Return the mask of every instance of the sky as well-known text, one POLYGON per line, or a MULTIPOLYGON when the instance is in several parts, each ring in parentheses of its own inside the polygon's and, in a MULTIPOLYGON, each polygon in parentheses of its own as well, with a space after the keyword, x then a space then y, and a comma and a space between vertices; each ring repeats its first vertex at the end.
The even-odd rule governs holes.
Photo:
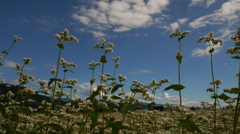
MULTIPOLYGON (((65 47, 60 56, 69 62, 74 62, 78 68, 71 68, 75 73, 67 73, 66 79, 77 79, 78 83, 74 87, 80 91, 77 95, 83 98, 89 97, 89 82, 92 76, 92 70, 90 70, 88 64, 92 61, 99 62, 102 54, 100 49, 92 49, 96 43, 100 43, 99 39, 103 38, 108 42, 112 42, 115 46, 112 53, 107 54, 107 58, 108 62, 105 66, 104 73, 108 73, 113 74, 113 69, 114 63, 110 58, 117 57, 121 57, 119 68, 116 71, 116 75, 120 74, 127 77, 127 81, 123 82, 125 92, 129 94, 132 80, 137 80, 147 85, 154 79, 158 81, 164 78, 168 78, 171 83, 178 84, 178 64, 176 58, 176 53, 178 50, 178 44, 177 37, 169 38, 169 34, 179 28, 181 32, 188 30, 192 33, 181 40, 183 58, 181 66, 181 84, 187 87, 182 90, 183 105, 188 106, 200 106, 201 101, 213 102, 214 100, 210 98, 211 93, 206 91, 206 89, 213 86, 209 84, 212 79, 211 76, 209 49, 205 42, 197 43, 198 38, 206 35, 213 30, 214 33, 213 38, 224 39, 224 44, 215 46, 215 51, 213 55, 214 70, 215 78, 220 78, 223 82, 219 87, 218 94, 222 93, 224 88, 230 88, 238 86, 236 74, 238 71, 238 61, 226 53, 227 48, 234 47, 234 43, 229 37, 237 32, 237 27, 239 27, 240 7, 240 0, 129 0, 73 0, 69 1, 57 0, 29 0, 21 1, 17 0, 5 1, 0 1, 0 34, 1 40, 0 47, 1 51, 8 50, 13 42, 13 36, 18 36, 24 39, 16 43, 3 63, 5 66, 0 68, 0 79, 6 79, 5 83, 11 83, 18 84, 17 80, 19 76, 13 68, 18 63, 23 66, 23 57, 30 57, 32 60, 30 64, 25 66, 23 73, 34 76, 36 80, 25 85, 39 89, 38 79, 47 80, 53 77, 50 70, 56 67, 59 49, 56 45, 59 41, 53 37, 67 28, 70 34, 78 38, 79 43, 73 42, 65 42, 65 47)), ((172 90, 162 91, 171 84, 165 83, 156 92, 155 103, 162 104, 168 102, 179 104, 179 96, 178 92, 172 90)), ((95 71, 96 83, 94 90, 100 82, 101 66, 97 66, 95 71)), ((63 70, 59 69, 59 78, 63 78, 63 70)), ((65 93, 69 93, 69 89, 65 89, 65 93)), ((137 95, 137 99, 141 99, 141 95, 137 95)), ((236 97, 234 94, 229 96, 236 97)), ((224 106, 224 102, 220 102, 224 106)))

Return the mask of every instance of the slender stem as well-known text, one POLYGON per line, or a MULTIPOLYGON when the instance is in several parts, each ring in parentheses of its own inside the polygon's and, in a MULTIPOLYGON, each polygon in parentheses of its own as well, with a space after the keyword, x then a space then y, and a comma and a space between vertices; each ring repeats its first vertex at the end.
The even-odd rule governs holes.
POLYGON ((15 43, 15 41, 14 41, 10 48, 5 54, 3 59, 1 63, 3 63, 3 61, 4 61, 6 56, 10 51, 14 45, 15 43))
MULTIPOLYGON (((63 48, 60 48, 58 56, 57 67, 56 72, 55 79, 57 79, 58 76, 58 72, 59 68, 58 70, 59 66, 60 57, 62 49, 63 48)), ((55 81, 55 85, 53 90, 52 91, 52 107, 53 105, 55 95, 56 85, 56 80, 55 81)))
MULTIPOLYGON (((216 134, 216 100, 217 100, 215 97, 214 102, 214 133, 216 134)), ((212 53, 211 51, 210 56, 211 67, 212 77, 212 81, 214 82, 214 74, 213 63, 212 53)), ((213 84, 214 94, 217 94, 215 87, 215 83, 214 83, 213 84)), ((210 47, 210 44, 209 45, 210 47)), ((211 50, 211 47, 210 48, 211 50)))

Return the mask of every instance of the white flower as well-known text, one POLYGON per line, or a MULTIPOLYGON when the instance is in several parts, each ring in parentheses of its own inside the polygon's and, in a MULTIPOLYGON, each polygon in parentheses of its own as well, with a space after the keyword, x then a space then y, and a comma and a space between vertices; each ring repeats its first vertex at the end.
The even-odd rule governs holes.
POLYGON ((57 70, 57 68, 56 70, 55 68, 51 70, 51 74, 55 74, 57 70))
POLYGON ((21 58, 25 61, 24 64, 29 64, 31 60, 30 56, 29 58, 22 57, 24 58, 21 58))
POLYGON ((101 41, 103 43, 107 42, 106 41, 104 38, 100 38, 99 41, 101 41))
POLYGON ((16 36, 14 36, 14 42, 17 42, 19 40, 24 40, 20 37, 16 36))

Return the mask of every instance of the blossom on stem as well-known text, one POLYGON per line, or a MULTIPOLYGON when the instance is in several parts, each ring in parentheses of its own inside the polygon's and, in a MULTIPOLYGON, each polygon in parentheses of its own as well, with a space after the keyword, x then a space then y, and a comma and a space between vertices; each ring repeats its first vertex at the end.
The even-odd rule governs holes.
POLYGON ((22 57, 24 58, 21 58, 25 61, 24 64, 29 64, 31 60, 30 56, 29 58, 22 57))
POLYGON ((19 40, 23 40, 23 38, 16 36, 14 36, 14 42, 17 42, 19 40))

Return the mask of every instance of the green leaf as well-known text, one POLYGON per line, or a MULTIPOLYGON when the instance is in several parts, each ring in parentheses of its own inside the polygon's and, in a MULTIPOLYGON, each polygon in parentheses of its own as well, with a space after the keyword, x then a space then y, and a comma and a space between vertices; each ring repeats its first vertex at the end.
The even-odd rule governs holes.
POLYGON ((88 113, 92 122, 90 125, 90 131, 92 131, 95 127, 97 122, 98 116, 98 112, 90 111, 88 111, 88 113))
POLYGON ((125 103, 121 110, 122 114, 123 115, 124 115, 135 105, 133 104, 125 103))
POLYGON ((45 127, 50 127, 56 131, 58 132, 61 131, 62 133, 63 134, 67 134, 67 132, 61 125, 53 123, 48 124, 44 125, 37 129, 38 130, 40 130, 44 128, 45 127))
POLYGON ((234 57, 230 57, 236 59, 240 59, 240 56, 232 56, 234 57))
POLYGON ((182 58, 184 56, 176 56, 176 58, 179 63, 180 64, 181 64, 182 58))
POLYGON ((133 88, 129 89, 134 93, 142 93, 142 90, 138 89, 131 89, 133 88))
POLYGON ((240 93, 240 88, 231 88, 230 92, 228 93, 232 93, 236 94, 240 93))
POLYGON ((60 43, 56 45, 58 46, 58 47, 62 49, 64 49, 64 44, 62 43, 60 43))
POLYGON ((111 94, 118 90, 119 88, 124 86, 124 84, 116 84, 113 88, 111 92, 111 94))
POLYGON ((49 82, 48 83, 48 88, 50 86, 53 81, 57 81, 61 82, 63 80, 55 78, 50 78, 49 82))
POLYGON ((212 94, 211 97, 212 99, 216 99, 219 98, 219 95, 215 94, 212 94))
POLYGON ((209 51, 209 53, 213 53, 214 52, 214 48, 211 48, 209 51))
POLYGON ((0 62, 0 67, 3 66, 2 62, 1 64, 0 62))
POLYGON ((235 51, 240 49, 240 47, 236 47, 232 50, 235 51))
POLYGON ((73 88, 73 86, 66 86, 63 88, 73 88))
POLYGON ((151 109, 152 105, 153 106, 157 104, 154 102, 150 102, 152 103, 148 104, 148 108, 151 109))
POLYGON ((106 56, 104 55, 103 54, 100 60, 100 62, 105 63, 107 63, 106 56))
POLYGON ((166 91, 172 89, 176 91, 179 91, 185 88, 186 88, 186 87, 180 84, 173 84, 163 90, 164 91, 166 91))
POLYGON ((66 72, 68 71, 74 73, 74 71, 66 69, 63 71, 66 72))
POLYGON ((184 38, 187 37, 183 35, 183 37, 182 35, 179 39, 178 37, 178 41, 179 41, 184 38))
POLYGON ((5 115, 6 111, 5 107, 0 103, 0 112, 3 114, 1 115, 5 115))
POLYGON ((30 108, 23 107, 20 107, 20 111, 24 114, 28 116, 30 116, 32 112, 28 109, 30 108))
POLYGON ((114 78, 108 78, 108 80, 117 80, 114 78))
POLYGON ((220 95, 219 96, 220 99, 225 101, 229 99, 230 97, 223 93, 220 95))
POLYGON ((120 97, 115 95, 110 97, 115 100, 116 99, 123 99, 120 97))
POLYGON ((94 71, 94 68, 90 68, 88 69, 93 69, 94 71))
POLYGON ((196 131, 201 134, 202 134, 202 132, 198 127, 198 126, 194 124, 194 122, 187 118, 188 119, 180 119, 178 124, 179 126, 184 128, 188 131, 191 132, 195 132, 196 131))

